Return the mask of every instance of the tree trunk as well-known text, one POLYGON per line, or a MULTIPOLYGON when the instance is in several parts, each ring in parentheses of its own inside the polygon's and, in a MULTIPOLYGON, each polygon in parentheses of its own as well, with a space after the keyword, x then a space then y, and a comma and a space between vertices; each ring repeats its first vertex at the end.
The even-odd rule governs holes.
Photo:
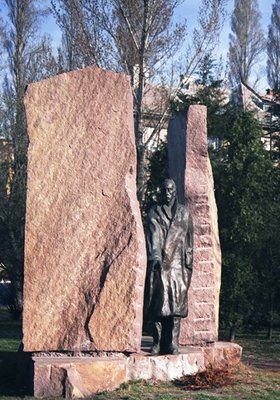
POLYGON ((268 326, 266 338, 267 340, 271 340, 272 338, 273 328, 274 310, 273 293, 272 291, 270 294, 270 308, 268 318, 268 326))
POLYGON ((143 145, 137 152, 137 197, 140 204, 140 207, 142 207, 144 198, 145 180, 145 149, 143 145))
POLYGON ((234 325, 231 325, 229 335, 229 341, 232 342, 235 340, 235 336, 237 327, 236 324, 232 324, 234 325))
POLYGON ((145 66, 145 55, 147 43, 147 28, 149 8, 149 0, 144 0, 144 14, 142 30, 141 39, 141 44, 139 50, 139 61, 138 82, 136 91, 135 112, 135 137, 137 152, 137 197, 141 208, 142 206, 144 197, 145 175, 145 146, 143 140, 143 125, 142 121, 143 117, 143 101, 145 78, 144 70, 145 66))
POLYGON ((267 340, 272 340, 273 327, 272 320, 269 324, 266 337, 267 340))
MULTIPOLYGON (((16 273, 11 275, 11 281, 12 291, 11 302, 9 305, 9 307, 13 316, 16 320, 20 319, 22 315, 23 305, 23 278, 21 273, 20 272, 22 268, 18 267, 16 273)), ((14 266, 14 270, 16 269, 14 266)))

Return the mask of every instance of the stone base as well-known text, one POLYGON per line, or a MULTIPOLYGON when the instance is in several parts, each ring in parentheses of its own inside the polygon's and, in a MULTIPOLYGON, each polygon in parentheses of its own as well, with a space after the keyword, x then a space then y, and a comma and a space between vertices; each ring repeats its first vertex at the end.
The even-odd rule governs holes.
POLYGON ((87 397, 99 392, 115 390, 124 382, 141 379, 148 380, 158 380, 167 381, 182 377, 184 375, 191 375, 204 370, 210 364, 217 369, 227 366, 233 366, 239 363, 242 350, 240 346, 233 343, 217 342, 205 347, 182 347, 179 355, 170 355, 150 356, 146 349, 151 346, 151 338, 144 339, 141 353, 127 355, 123 354, 102 356, 85 356, 73 357, 60 355, 50 356, 32 356, 32 385, 33 395, 38 398, 51 397, 64 397, 68 398, 81 397, 87 397))

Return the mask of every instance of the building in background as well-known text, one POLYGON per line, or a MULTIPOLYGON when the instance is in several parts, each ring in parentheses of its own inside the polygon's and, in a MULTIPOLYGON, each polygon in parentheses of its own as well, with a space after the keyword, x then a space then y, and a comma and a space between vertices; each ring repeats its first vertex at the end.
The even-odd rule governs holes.
POLYGON ((253 111, 256 117, 260 123, 263 131, 263 135, 262 140, 265 144, 265 148, 270 152, 272 160, 279 157, 279 153, 274 151, 274 147, 278 138, 279 140, 280 126, 280 97, 271 90, 267 88, 267 92, 265 95, 261 95, 243 81, 232 90, 231 96, 231 100, 236 106, 248 111, 253 111))

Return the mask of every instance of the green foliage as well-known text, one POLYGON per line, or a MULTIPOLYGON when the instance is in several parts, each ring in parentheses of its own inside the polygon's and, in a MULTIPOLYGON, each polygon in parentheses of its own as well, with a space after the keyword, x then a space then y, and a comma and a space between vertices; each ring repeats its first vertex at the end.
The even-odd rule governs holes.
POLYGON ((272 172, 272 164, 269 158, 269 154, 264 149, 261 140, 262 133, 258 123, 250 113, 244 113, 237 115, 227 136, 227 144, 226 159, 222 160, 219 185, 220 191, 218 198, 219 202, 223 211, 221 216, 224 241, 231 248, 236 245, 245 247, 248 254, 255 249, 261 239, 259 232, 265 228, 267 221, 267 212, 270 207, 271 184, 270 180, 272 172))
MULTIPOLYGON (((275 291, 280 288, 276 279, 276 259, 273 267, 272 259, 269 254, 274 246, 273 254, 277 246, 273 244, 274 231, 272 225, 277 223, 280 217, 276 215, 275 203, 276 187, 275 183, 276 171, 270 158, 261 141, 262 131, 257 121, 251 113, 231 111, 228 115, 229 120, 228 129, 224 137, 224 147, 222 151, 212 152, 213 165, 216 184, 216 197, 218 206, 221 242, 223 261, 221 298, 221 323, 228 326, 235 327, 245 322, 250 324, 255 318, 255 325, 260 324, 261 318, 267 320, 271 307, 271 300, 275 301, 275 291)), ((279 266, 279 256, 277 258, 279 266)))

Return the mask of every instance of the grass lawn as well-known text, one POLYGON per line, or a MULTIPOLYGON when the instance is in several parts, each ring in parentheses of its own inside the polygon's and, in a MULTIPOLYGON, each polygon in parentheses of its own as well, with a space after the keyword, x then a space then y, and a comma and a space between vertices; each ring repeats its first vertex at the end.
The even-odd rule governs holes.
MULTIPOLYGON (((243 362, 233 373, 233 383, 223 387, 204 390, 187 390, 180 387, 171 382, 164 383, 160 382, 153 383, 140 381, 123 384, 121 388, 111 393, 103 393, 93 396, 92 399, 101 400, 178 400, 182 399, 189 400, 280 400, 280 333, 274 336, 273 341, 268 341, 264 339, 265 334, 251 335, 240 335, 236 341, 243 346, 243 362)), ((4 318, 0 311, 0 399, 19 399, 25 397, 26 390, 17 370, 17 350, 21 341, 21 327, 19 323, 4 318)))

